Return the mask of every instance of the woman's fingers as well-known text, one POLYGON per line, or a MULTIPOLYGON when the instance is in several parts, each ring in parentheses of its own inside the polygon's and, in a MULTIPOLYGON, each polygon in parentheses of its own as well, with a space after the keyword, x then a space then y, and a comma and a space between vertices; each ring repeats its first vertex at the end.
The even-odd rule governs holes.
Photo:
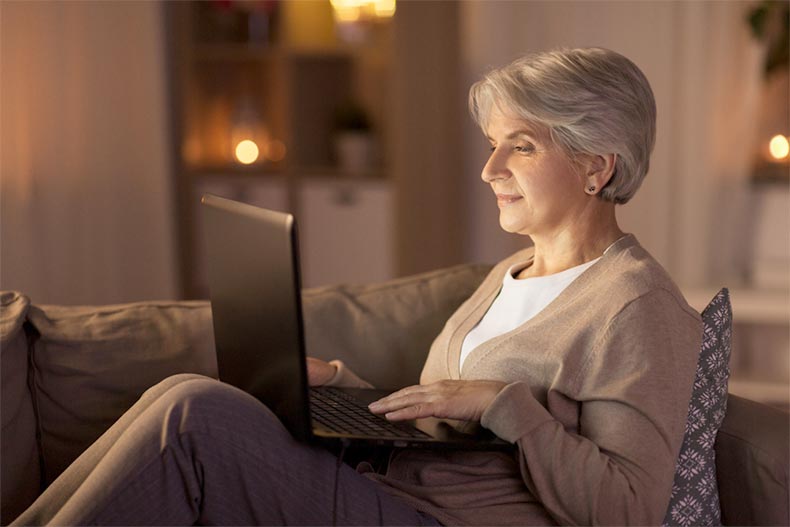
MULTIPOLYGON (((397 392, 369 405, 369 409, 374 413, 383 414, 388 418, 392 416, 415 415, 420 413, 420 417, 427 417, 433 414, 426 413, 430 409, 428 405, 434 397, 431 394, 424 391, 413 391, 414 390, 405 393, 397 392), (411 409, 411 412, 403 412, 404 409, 411 409)), ((398 417, 401 419, 412 419, 418 417, 398 417)))
POLYGON ((397 420, 433 417, 478 421, 484 412, 505 384, 497 381, 443 380, 432 384, 407 387, 369 405, 370 410, 377 414, 384 414, 387 419, 397 420))
POLYGON ((410 405, 394 411, 386 412, 384 415, 386 419, 395 421, 400 420, 407 420, 431 417, 438 417, 436 412, 430 403, 410 405))
POLYGON ((425 391, 422 386, 417 385, 407 387, 392 393, 374 402, 369 406, 385 409, 393 408, 399 404, 403 404, 408 401, 413 400, 421 396, 425 391))

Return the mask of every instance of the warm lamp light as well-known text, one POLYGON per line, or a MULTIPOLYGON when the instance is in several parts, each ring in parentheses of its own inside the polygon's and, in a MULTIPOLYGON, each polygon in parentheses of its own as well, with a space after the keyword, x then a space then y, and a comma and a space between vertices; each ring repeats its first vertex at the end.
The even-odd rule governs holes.
POLYGON ((341 23, 351 23, 379 19, 390 18, 394 15, 396 7, 396 0, 331 0, 331 4, 333 8, 337 21, 341 23))
POLYGON ((380 18, 390 18, 394 15, 396 8, 396 0, 379 0, 374 3, 374 8, 376 15, 380 18))
POLYGON ((259 149, 257 145, 254 141, 247 139, 238 142, 235 148, 235 155, 237 160, 241 163, 246 165, 254 163, 259 158, 259 149))
POLYGON ((769 145, 769 152, 773 159, 780 160, 787 158, 790 153, 790 143, 784 135, 778 134, 771 138, 769 145))

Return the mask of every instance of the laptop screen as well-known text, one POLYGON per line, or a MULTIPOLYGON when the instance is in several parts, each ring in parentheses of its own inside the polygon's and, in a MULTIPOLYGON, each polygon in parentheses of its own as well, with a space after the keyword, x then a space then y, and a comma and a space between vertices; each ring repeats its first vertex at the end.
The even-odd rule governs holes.
POLYGON ((310 437, 311 424, 308 412, 308 394, 301 306, 300 284, 295 221, 292 215, 267 210, 211 195, 205 195, 202 199, 208 278, 218 365, 219 379, 252 394, 273 411, 295 438, 304 440, 310 437))

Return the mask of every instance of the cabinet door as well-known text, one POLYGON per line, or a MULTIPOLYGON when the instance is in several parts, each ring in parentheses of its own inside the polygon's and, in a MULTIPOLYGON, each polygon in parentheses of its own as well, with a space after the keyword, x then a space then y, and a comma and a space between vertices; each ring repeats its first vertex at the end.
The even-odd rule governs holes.
POLYGON ((303 287, 310 287, 338 283, 368 283, 391 279, 394 274, 393 247, 394 243, 392 191, 388 183, 376 181, 324 181, 316 179, 303 181, 299 186, 298 201, 298 216, 300 235, 300 248, 303 276, 303 287))

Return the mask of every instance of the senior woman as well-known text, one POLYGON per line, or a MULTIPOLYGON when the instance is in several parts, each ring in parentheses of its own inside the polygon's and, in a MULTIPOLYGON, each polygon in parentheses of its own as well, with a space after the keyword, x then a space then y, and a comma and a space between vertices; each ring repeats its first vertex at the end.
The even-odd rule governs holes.
MULTIPOLYGON (((177 524, 498 524, 659 524, 665 515, 682 438, 701 337, 701 322, 665 271, 634 238, 619 229, 614 208, 632 198, 646 174, 655 135, 655 103, 647 80, 633 62, 610 50, 591 48, 534 53, 490 73, 470 90, 470 110, 491 144, 491 154, 481 174, 497 198, 501 228, 530 237, 534 245, 498 263, 474 294, 452 316, 430 349, 419 385, 405 388, 371 405, 371 410, 393 420, 432 416, 478 424, 517 446, 513 453, 410 450, 394 451, 380 473, 364 462, 355 469, 339 463, 329 452, 294 442, 269 410, 255 399, 220 382, 194 376, 173 376, 151 389, 14 523, 177 524)), ((308 360, 311 384, 366 385, 341 363, 308 360)))

